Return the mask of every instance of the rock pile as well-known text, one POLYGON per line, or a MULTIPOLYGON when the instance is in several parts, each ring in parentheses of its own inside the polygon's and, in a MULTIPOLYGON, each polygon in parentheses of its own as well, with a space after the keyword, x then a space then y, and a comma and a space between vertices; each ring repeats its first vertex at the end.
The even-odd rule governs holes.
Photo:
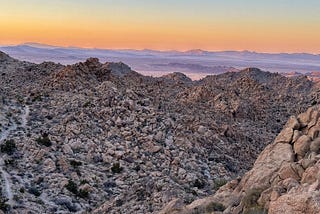
POLYGON ((284 128, 272 144, 268 145, 264 151, 259 156, 251 170, 245 174, 241 180, 234 180, 225 185, 214 195, 210 197, 196 201, 185 207, 179 198, 171 202, 163 209, 161 213, 208 213, 212 212, 217 213, 268 213, 272 214, 280 213, 291 214, 320 213, 320 176, 319 172, 320 166, 320 106, 310 108, 297 117, 293 116, 289 119, 284 128))

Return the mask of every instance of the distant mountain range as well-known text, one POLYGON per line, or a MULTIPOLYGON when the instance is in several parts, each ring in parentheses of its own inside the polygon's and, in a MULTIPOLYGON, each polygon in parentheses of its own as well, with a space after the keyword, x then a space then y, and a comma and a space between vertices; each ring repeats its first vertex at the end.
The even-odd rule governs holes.
POLYGON ((121 61, 132 66, 133 69, 144 74, 157 76, 172 72, 183 72, 195 79, 211 74, 215 74, 229 71, 240 70, 246 67, 256 67, 273 72, 285 73, 298 72, 303 74, 311 72, 320 71, 320 55, 304 53, 260 53, 248 51, 207 51, 199 49, 186 51, 162 51, 146 49, 142 50, 124 49, 120 50, 71 47, 62 47, 36 43, 25 43, 20 45, 10 46, 1 46, 0 50, 5 52, 14 57, 23 60, 39 63, 46 61, 58 62, 64 64, 72 64, 76 62, 84 60, 89 57, 94 57, 98 58, 102 61, 121 61))

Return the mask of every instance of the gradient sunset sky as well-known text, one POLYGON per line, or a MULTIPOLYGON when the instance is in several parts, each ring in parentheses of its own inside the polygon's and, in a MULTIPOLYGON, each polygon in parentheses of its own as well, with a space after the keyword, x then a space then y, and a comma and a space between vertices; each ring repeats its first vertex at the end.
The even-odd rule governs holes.
POLYGON ((0 44, 17 44, 27 42, 34 42, 50 44, 54 45, 122 49, 128 48, 169 50, 173 49, 182 50, 194 49, 217 50, 249 50, 263 52, 299 52, 320 53, 320 0, 314 0, 49 0, 0 0, 0 44))

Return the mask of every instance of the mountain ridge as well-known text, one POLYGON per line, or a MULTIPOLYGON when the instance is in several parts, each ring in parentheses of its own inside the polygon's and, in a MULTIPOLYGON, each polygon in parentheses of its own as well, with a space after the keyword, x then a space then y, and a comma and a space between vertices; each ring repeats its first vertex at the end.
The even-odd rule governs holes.
POLYGON ((0 47, 5 47, 22 46, 26 46, 38 48, 64 48, 69 49, 67 48, 82 49, 105 50, 132 51, 142 51, 157 52, 178 53, 182 53, 191 54, 193 53, 197 55, 201 54, 212 53, 234 53, 255 54, 270 54, 295 55, 299 55, 320 56, 320 54, 311 53, 303 52, 294 52, 290 53, 282 52, 273 52, 271 53, 254 51, 246 50, 238 50, 240 51, 232 50, 221 50, 217 51, 198 49, 192 49, 184 51, 174 50, 165 50, 145 49, 130 49, 126 48, 122 49, 99 48, 95 47, 89 48, 73 46, 66 46, 52 45, 43 43, 31 42, 24 42, 24 43, 12 45, 0 45, 0 47))
POLYGON ((258 67, 268 71, 282 73, 299 72, 303 74, 316 71, 320 71, 320 56, 307 54, 268 54, 245 51, 241 52, 231 51, 218 52, 198 51, 195 55, 191 52, 142 50, 122 50, 100 49, 94 49, 58 47, 54 47, 36 44, 34 47, 27 45, 0 47, 0 50, 6 52, 20 60, 28 61, 36 63, 40 63, 44 61, 52 61, 63 64, 73 64, 91 57, 99 58, 102 61, 112 61, 117 62, 121 61, 131 66, 135 70, 145 75, 158 76, 164 73, 181 72, 187 73, 194 79, 200 79, 211 74, 216 74, 234 69, 241 70, 250 67, 258 67))

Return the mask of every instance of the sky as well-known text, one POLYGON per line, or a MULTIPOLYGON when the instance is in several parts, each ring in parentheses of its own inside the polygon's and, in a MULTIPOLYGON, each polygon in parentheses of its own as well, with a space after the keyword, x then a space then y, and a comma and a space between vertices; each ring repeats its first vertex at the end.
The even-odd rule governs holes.
POLYGON ((35 42, 63 46, 71 46, 95 48, 130 49, 184 50, 196 49, 213 50, 246 50, 262 52, 297 52, 320 53, 320 0, 314 0, 27 0, 0 0, 0 45, 17 44, 28 42, 35 42))

